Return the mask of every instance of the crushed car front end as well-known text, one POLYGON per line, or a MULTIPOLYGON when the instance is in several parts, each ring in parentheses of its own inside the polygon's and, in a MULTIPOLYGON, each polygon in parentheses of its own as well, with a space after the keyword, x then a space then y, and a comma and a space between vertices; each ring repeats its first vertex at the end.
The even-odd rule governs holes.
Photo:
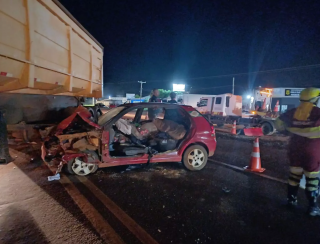
POLYGON ((97 151, 100 149, 101 127, 92 121, 92 115, 86 108, 79 106, 73 114, 51 129, 41 148, 42 151, 41 156, 43 161, 47 163, 49 167, 53 167, 59 172, 64 164, 72 164, 68 168, 70 173, 79 173, 81 176, 90 171, 88 169, 95 165, 95 171, 100 161, 97 151), (72 167, 77 161, 78 168, 72 167))

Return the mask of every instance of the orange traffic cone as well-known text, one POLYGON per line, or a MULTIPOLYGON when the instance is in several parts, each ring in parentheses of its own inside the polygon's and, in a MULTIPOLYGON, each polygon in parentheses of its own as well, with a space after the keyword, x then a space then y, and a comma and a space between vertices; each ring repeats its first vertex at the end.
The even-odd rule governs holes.
POLYGON ((277 100, 277 102, 274 108, 273 112, 279 112, 279 100, 277 100))
POLYGON ((235 120, 232 127, 231 134, 236 135, 237 134, 236 129, 236 120, 235 120))
POLYGON ((254 141, 253 145, 253 149, 252 151, 250 165, 246 167, 245 168, 246 171, 256 172, 260 172, 261 173, 265 171, 265 169, 263 168, 261 168, 260 149, 259 148, 259 138, 256 138, 254 141))
POLYGON ((265 98, 262 106, 262 110, 266 110, 266 98, 265 98))

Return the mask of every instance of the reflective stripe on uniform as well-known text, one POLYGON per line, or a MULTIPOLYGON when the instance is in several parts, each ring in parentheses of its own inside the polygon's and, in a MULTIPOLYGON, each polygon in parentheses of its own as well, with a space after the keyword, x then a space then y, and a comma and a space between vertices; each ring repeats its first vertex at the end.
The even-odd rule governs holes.
POLYGON ((300 181, 302 177, 302 175, 297 175, 290 173, 289 179, 290 178, 296 179, 300 181))
POLYGON ((289 185, 294 186, 298 186, 300 183, 301 177, 302 179, 303 172, 303 168, 301 167, 292 167, 291 165, 289 172, 290 170, 290 174, 288 180, 289 185))
POLYGON ((308 178, 317 178, 320 171, 316 172, 312 172, 304 171, 305 176, 308 178))
POLYGON ((320 138, 320 126, 318 127, 301 128, 289 127, 287 129, 288 131, 294 134, 304 137, 312 139, 313 138, 320 138))
POLYGON ((309 191, 317 191, 319 187, 319 180, 318 175, 319 177, 319 171, 317 172, 311 172, 305 171, 304 173, 306 177, 306 190, 309 191))
POLYGON ((289 177, 288 182, 288 184, 292 186, 298 186, 300 183, 300 181, 298 182, 294 180, 291 180, 289 177))
POLYGON ((303 173, 303 168, 301 167, 295 167, 291 166, 290 168, 290 172, 296 175, 302 175, 303 173))

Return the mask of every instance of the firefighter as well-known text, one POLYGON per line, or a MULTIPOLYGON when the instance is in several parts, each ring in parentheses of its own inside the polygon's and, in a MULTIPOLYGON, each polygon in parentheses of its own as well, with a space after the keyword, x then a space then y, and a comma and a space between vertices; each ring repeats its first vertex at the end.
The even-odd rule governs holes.
POLYGON ((288 111, 280 116, 276 121, 276 128, 280 131, 289 131, 292 135, 289 144, 290 175, 288 181, 288 193, 287 200, 288 206, 293 206, 297 205, 297 195, 301 179, 304 173, 306 180, 305 194, 309 202, 308 214, 312 216, 320 216, 320 209, 317 203, 317 198, 319 194, 319 182, 320 160, 320 108, 317 107, 320 95, 320 91, 315 88, 307 88, 300 92, 300 105, 296 108, 288 111))

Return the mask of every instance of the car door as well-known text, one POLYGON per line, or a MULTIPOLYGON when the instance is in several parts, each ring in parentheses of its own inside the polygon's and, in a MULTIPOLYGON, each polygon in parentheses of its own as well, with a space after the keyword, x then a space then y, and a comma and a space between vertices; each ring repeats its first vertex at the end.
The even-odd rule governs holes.
POLYGON ((148 162, 148 154, 139 155, 133 156, 112 156, 111 157, 109 148, 111 143, 113 143, 114 131, 112 127, 112 125, 116 123, 119 119, 128 120, 133 123, 137 121, 137 117, 140 113, 140 108, 137 108, 133 107, 132 109, 126 110, 114 118, 108 125, 104 126, 104 129, 102 133, 101 142, 102 146, 101 149, 102 159, 102 163, 101 167, 107 167, 111 164, 114 166, 120 165, 139 164, 143 164, 148 162))

